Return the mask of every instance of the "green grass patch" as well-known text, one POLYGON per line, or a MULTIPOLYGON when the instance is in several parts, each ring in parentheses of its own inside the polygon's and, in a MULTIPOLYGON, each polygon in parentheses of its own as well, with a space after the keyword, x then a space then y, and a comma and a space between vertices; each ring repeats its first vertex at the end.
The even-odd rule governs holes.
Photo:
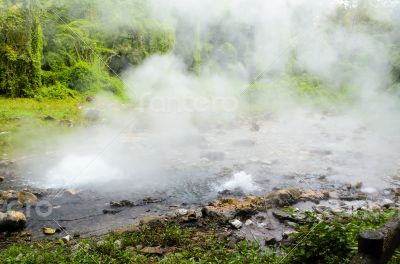
POLYGON ((80 100, 75 99, 61 100, 39 100, 22 98, 14 99, 0 97, 0 153, 2 157, 18 155, 24 152, 28 153, 32 151, 40 151, 40 145, 44 145, 57 135, 67 133, 70 129, 71 124, 79 124, 81 121, 80 100))

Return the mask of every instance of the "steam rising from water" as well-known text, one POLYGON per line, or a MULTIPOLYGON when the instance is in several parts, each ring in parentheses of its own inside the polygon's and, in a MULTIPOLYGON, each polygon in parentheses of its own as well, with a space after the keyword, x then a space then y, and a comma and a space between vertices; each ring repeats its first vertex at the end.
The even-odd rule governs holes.
MULTIPOLYGON (((265 1, 259 0, 241 1, 162 1, 154 0, 149 3, 151 17, 176 28, 177 40, 175 51, 169 54, 151 56, 140 66, 127 70, 123 76, 129 94, 136 103, 136 107, 124 106, 101 97, 97 98, 94 106, 105 120, 93 128, 87 128, 59 144, 59 160, 50 165, 44 181, 45 186, 117 189, 125 188, 133 191, 175 188, 189 182, 203 186, 205 190, 212 190, 216 183, 225 188, 240 188, 249 193, 270 188, 284 183, 287 175, 323 174, 334 179, 346 181, 362 180, 373 186, 382 187, 382 176, 396 172, 400 158, 399 115, 397 99, 391 97, 382 90, 390 83, 388 44, 391 40, 391 33, 377 32, 365 25, 344 27, 332 22, 337 6, 333 1, 265 1), (347 85, 353 100, 350 106, 338 108, 328 114, 300 103, 291 86, 280 82, 287 73, 294 52, 303 71, 317 76, 335 90, 347 85), (258 94, 251 104, 267 111, 248 115, 248 102, 244 90, 249 82, 262 71, 264 74, 261 83, 276 85, 275 89, 268 89, 258 94), (189 71, 188 58, 198 50, 200 43, 214 46, 196 75, 189 71), (228 42, 239 48, 235 51, 230 50, 228 42), (251 131, 255 123, 260 127, 260 131, 251 131), (225 168, 229 172, 221 176, 225 168)), ((391 11, 377 5, 369 12, 374 19, 386 22, 391 21, 391 11)), ((122 16, 121 21, 125 21, 122 10, 113 10, 114 14, 122 16)))

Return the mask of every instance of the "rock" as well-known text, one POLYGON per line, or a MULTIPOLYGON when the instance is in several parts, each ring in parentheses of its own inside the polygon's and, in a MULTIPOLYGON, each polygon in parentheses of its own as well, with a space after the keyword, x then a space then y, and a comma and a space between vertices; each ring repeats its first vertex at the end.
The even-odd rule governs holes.
POLYGON ((66 243, 70 242, 72 238, 70 237, 72 236, 68 235, 66 236, 61 238, 62 241, 66 243))
POLYGON ((64 189, 63 196, 71 197, 76 195, 77 194, 75 190, 71 189, 66 189, 65 191, 64 189))
POLYGON ((16 200, 18 200, 17 193, 15 191, 11 190, 7 191, 0 191, 0 200, 2 200, 8 202, 16 200))
POLYGON ((278 241, 274 236, 267 236, 265 239, 265 245, 267 246, 269 245, 273 245, 279 242, 278 241))
POLYGON ((304 219, 298 216, 292 216, 282 211, 278 210, 272 212, 273 216, 278 219, 281 223, 283 223, 287 221, 296 222, 294 223, 299 223, 304 222, 304 219))
POLYGON ((55 121, 55 118, 49 115, 42 118, 44 119, 42 120, 47 121, 55 121))
POLYGON ((26 223, 26 219, 25 215, 21 212, 13 211, 9 211, 6 213, 0 213, 0 232, 12 232, 20 230, 24 228, 26 223))
POLYGON ((143 247, 145 248, 141 249, 141 253, 145 254, 149 254, 162 255, 165 253, 165 250, 159 246, 155 247, 143 247))
POLYGON ((179 209, 176 211, 176 215, 179 216, 184 216, 188 214, 188 210, 186 209, 179 209))
POLYGON ((59 230, 47 227, 43 227, 42 230, 45 235, 53 235, 57 233, 58 230, 59 232, 59 230))
POLYGON ((2 176, 0 176, 0 183, 4 181, 6 179, 2 176))
POLYGON ((195 210, 189 210, 187 214, 187 221, 190 222, 197 220, 197 215, 195 210))
POLYGON ((127 200, 123 200, 118 202, 116 201, 111 201, 110 203, 110 207, 114 208, 127 207, 132 207, 136 206, 135 203, 127 200))
POLYGON ((283 189, 275 191, 272 192, 267 195, 266 200, 267 205, 271 206, 272 207, 281 207, 295 204, 299 201, 301 193, 299 189, 297 188, 290 188, 288 189, 283 189))
POLYGON ((249 226, 254 225, 254 222, 249 219, 247 221, 246 219, 245 226, 249 226))
POLYGON ((258 212, 257 208, 246 207, 242 208, 240 207, 235 210, 234 216, 243 219, 248 219, 257 214, 258 212))
POLYGON ((241 228, 243 224, 240 220, 236 219, 235 219, 231 221, 230 222, 231 226, 237 229, 240 229, 241 228))
POLYGON ((326 200, 329 199, 329 191, 321 190, 313 191, 315 190, 306 190, 302 191, 300 196, 300 200, 305 201, 311 201, 316 203, 322 200, 326 200))
POLYGON ((363 185, 364 184, 360 181, 359 181, 355 183, 355 188, 357 189, 361 189, 363 185))
POLYGON ((21 204, 25 206, 25 205, 32 204, 36 203, 38 200, 37 196, 30 192, 26 191, 21 191, 17 193, 18 200, 21 204))
POLYGON ((344 194, 339 196, 339 199, 345 201, 349 201, 366 200, 367 198, 367 196, 363 194, 350 194, 348 195, 344 194))
POLYGON ((123 210, 106 209, 103 209, 103 214, 109 214, 114 215, 119 213, 123 210))
POLYGON ((380 204, 382 207, 387 209, 389 208, 395 204, 394 201, 393 201, 389 199, 384 199, 380 204))

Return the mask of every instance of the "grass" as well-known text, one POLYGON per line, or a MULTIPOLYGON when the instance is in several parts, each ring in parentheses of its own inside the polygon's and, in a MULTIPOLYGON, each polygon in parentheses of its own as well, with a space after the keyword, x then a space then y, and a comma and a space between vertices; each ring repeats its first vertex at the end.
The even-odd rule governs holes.
MULTIPOLYGON (((186 227, 173 222, 167 222, 153 221, 148 224, 143 224, 129 232, 123 234, 113 233, 101 238, 82 239, 65 244, 57 240, 49 240, 26 243, 16 244, 0 251, 0 263, 257 263, 349 263, 352 256, 357 250, 356 237, 361 230, 377 228, 394 216, 399 211, 391 210, 371 212, 361 211, 354 213, 352 217, 338 216, 334 219, 319 222, 314 213, 310 213, 308 217, 311 222, 307 224, 297 226, 297 233, 293 236, 294 242, 290 247, 280 249, 283 253, 278 253, 276 245, 263 250, 258 244, 244 241, 231 245, 227 242, 230 238, 218 235, 224 230, 217 226, 210 224, 205 227, 186 227), (168 250, 164 255, 145 254, 140 250, 144 247, 155 247, 156 245, 168 250), (285 259, 284 255, 290 253, 285 259)), ((390 263, 400 263, 400 254, 396 253, 390 263)))
POLYGON ((40 145, 45 145, 57 135, 61 133, 65 133, 69 131, 69 124, 75 124, 80 122, 81 118, 78 100, 40 100, 20 98, 13 99, 0 97, 0 157, 6 157, 15 156, 41 150, 40 145))

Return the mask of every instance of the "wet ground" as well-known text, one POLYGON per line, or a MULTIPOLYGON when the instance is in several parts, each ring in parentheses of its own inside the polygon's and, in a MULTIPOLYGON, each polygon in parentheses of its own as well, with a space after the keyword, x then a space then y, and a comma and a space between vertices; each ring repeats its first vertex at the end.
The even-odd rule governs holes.
MULTIPOLYGON (((195 133, 185 133, 178 138, 162 137, 142 129, 131 129, 118 135, 109 147, 101 134, 80 142, 74 147, 46 154, 23 158, 14 162, 4 161, 0 167, 0 173, 5 179, 0 185, 0 190, 19 190, 26 188, 38 195, 41 201, 48 201, 52 207, 52 213, 47 217, 38 216, 34 207, 30 211, 27 228, 39 236, 43 235, 41 231, 43 226, 58 227, 58 223, 71 234, 77 232, 83 235, 101 234, 113 229, 135 223, 145 216, 169 214, 179 208, 200 209, 204 203, 217 199, 223 193, 240 198, 250 194, 263 196, 274 189, 293 187, 304 189, 325 189, 333 193, 344 188, 347 183, 363 182, 360 192, 366 195, 355 199, 372 202, 393 197, 388 188, 394 186, 385 179, 397 179, 400 156, 400 136, 372 127, 354 118, 322 113, 318 114, 301 111, 279 116, 270 115, 249 119, 243 119, 227 124, 203 128, 195 133), (128 205, 110 205, 111 201, 131 201, 128 205), (82 163, 81 167, 75 168, 75 163, 82 163), (98 146, 106 151, 95 151, 98 146)), ((331 208, 343 206, 343 199, 333 198, 325 204, 331 208)), ((367 206, 349 204, 348 208, 367 206)), ((306 209, 310 204, 298 204, 306 209)))

